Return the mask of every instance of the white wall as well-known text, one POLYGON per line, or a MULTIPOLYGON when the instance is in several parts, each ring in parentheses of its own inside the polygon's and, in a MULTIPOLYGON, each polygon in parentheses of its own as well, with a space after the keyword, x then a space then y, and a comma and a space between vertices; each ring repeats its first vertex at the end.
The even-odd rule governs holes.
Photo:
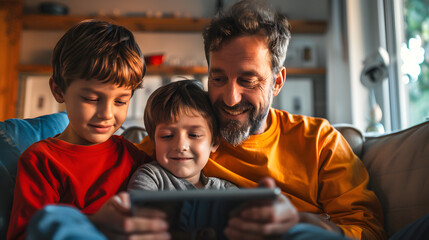
POLYGON ((327 62, 327 103, 328 120, 329 119, 331 123, 352 123, 351 94, 351 84, 349 80, 349 59, 347 50, 348 48, 348 39, 346 34, 347 24, 345 20, 345 12, 344 14, 345 6, 341 0, 332 0, 330 8, 330 12, 329 27, 327 35, 327 47, 328 51, 327 62))
MULTIPOLYGON (((368 126, 369 114, 369 95, 368 90, 360 83, 360 77, 365 58, 374 53, 382 44, 382 40, 380 36, 379 21, 377 13, 378 9, 377 0, 363 0, 359 1, 353 0, 331 0, 331 10, 330 27, 327 38, 328 46, 328 119, 334 123, 350 123, 358 126, 361 130, 365 130, 368 126)), ((384 104, 383 99, 377 99, 380 105, 384 104)))

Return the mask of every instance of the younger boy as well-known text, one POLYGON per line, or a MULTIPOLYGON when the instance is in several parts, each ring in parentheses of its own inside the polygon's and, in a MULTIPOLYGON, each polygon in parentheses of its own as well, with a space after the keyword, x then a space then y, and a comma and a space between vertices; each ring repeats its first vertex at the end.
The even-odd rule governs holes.
MULTIPOLYGON (((142 165, 133 175, 129 184, 128 189, 157 190, 181 190, 237 188, 234 184, 222 179, 205 176, 202 171, 208 160, 210 153, 215 151, 218 147, 220 138, 217 120, 214 114, 213 109, 207 94, 197 80, 185 80, 174 82, 159 88, 148 99, 144 115, 144 123, 150 139, 154 144, 155 150, 154 157, 157 161, 142 165)), ((174 205, 163 206, 163 210, 167 211, 172 221, 169 225, 173 239, 193 239, 198 235, 197 239, 219 239, 223 238, 223 231, 229 218, 228 211, 224 210, 227 204, 210 201, 185 201, 179 208, 174 205)))
POLYGON ((199 188, 208 189, 217 189, 236 188, 236 186, 228 181, 212 177, 207 177, 201 172, 209 158, 210 153, 215 151, 219 144, 219 132, 217 120, 214 114, 212 106, 206 92, 202 89, 197 80, 184 80, 173 82, 157 89, 148 99, 144 114, 144 124, 149 136, 155 147, 154 157, 157 161, 142 165, 133 175, 128 187, 130 189, 157 190, 186 190, 199 188))
MULTIPOLYGON (((26 227, 31 217, 47 204, 62 204, 72 206, 89 215, 110 216, 116 216, 115 220, 111 218, 104 220, 114 222, 121 215, 120 210, 112 204, 112 196, 125 190, 131 173, 139 166, 150 160, 147 156, 122 137, 113 135, 123 123, 126 117, 129 102, 134 90, 141 85, 144 74, 144 64, 141 52, 131 32, 125 28, 102 21, 88 20, 80 23, 68 30, 55 47, 52 60, 53 74, 49 82, 52 93, 57 102, 64 103, 70 123, 61 134, 33 144, 23 153, 19 159, 12 211, 8 233, 8 239, 25 238, 26 227)), ((102 230, 107 228, 101 224, 96 224, 102 230)))

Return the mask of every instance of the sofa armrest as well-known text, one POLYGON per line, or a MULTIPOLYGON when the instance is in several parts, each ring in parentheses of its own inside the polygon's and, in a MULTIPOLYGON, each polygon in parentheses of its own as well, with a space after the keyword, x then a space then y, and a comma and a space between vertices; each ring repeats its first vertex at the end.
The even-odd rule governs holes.
POLYGON ((18 159, 22 152, 34 142, 51 137, 62 132, 69 123, 66 112, 62 112, 29 119, 11 119, 0 122, 0 192, 2 196, 0 199, 0 239, 6 239, 6 236, 11 208, 13 199, 13 193, 16 175, 18 159))

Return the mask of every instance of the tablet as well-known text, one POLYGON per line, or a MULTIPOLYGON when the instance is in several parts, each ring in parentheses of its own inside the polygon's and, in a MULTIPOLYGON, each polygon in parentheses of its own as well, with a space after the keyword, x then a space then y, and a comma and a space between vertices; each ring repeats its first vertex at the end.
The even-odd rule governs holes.
POLYGON ((242 188, 242 189, 204 190, 199 189, 191 190, 163 191, 130 190, 130 197, 132 206, 143 206, 155 203, 168 202, 173 202, 187 200, 199 200, 222 201, 247 202, 250 201, 275 199, 281 192, 279 188, 242 188))
POLYGON ((197 189, 193 190, 153 191, 137 190, 129 190, 131 203, 132 214, 136 216, 143 215, 141 211, 145 211, 145 208, 157 208, 167 213, 167 220, 169 223, 169 230, 174 239, 209 239, 201 236, 207 229, 217 236, 215 239, 225 239, 223 231, 227 224, 230 217, 247 204, 259 204, 265 201, 273 201, 279 196, 281 192, 279 188, 270 189, 270 188, 248 188, 244 189, 208 190, 197 189))

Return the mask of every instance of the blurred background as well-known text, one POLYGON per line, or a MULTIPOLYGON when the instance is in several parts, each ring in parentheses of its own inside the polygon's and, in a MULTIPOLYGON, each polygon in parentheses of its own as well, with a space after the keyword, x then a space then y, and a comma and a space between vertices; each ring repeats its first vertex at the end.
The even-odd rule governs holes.
MULTIPOLYGON (((266 0, 270 5, 289 18, 292 26, 292 37, 285 65, 287 69, 286 85, 279 96, 274 99, 273 106, 294 113, 326 118, 332 123, 351 123, 364 131, 377 132, 389 132, 405 128, 428 120, 429 114, 429 13, 429 0, 266 0)), ((50 58, 55 44, 67 29, 75 23, 88 18, 108 19, 129 28, 135 35, 148 64, 148 73, 144 79, 143 88, 136 92, 129 109, 126 125, 141 125, 146 99, 156 88, 171 81, 186 78, 196 78, 207 84, 207 66, 203 50, 201 30, 218 11, 233 4, 235 0, 77 0, 0 0, 0 120, 11 118, 28 118, 63 110, 63 106, 57 104, 50 95, 48 81, 51 73, 50 58)))

